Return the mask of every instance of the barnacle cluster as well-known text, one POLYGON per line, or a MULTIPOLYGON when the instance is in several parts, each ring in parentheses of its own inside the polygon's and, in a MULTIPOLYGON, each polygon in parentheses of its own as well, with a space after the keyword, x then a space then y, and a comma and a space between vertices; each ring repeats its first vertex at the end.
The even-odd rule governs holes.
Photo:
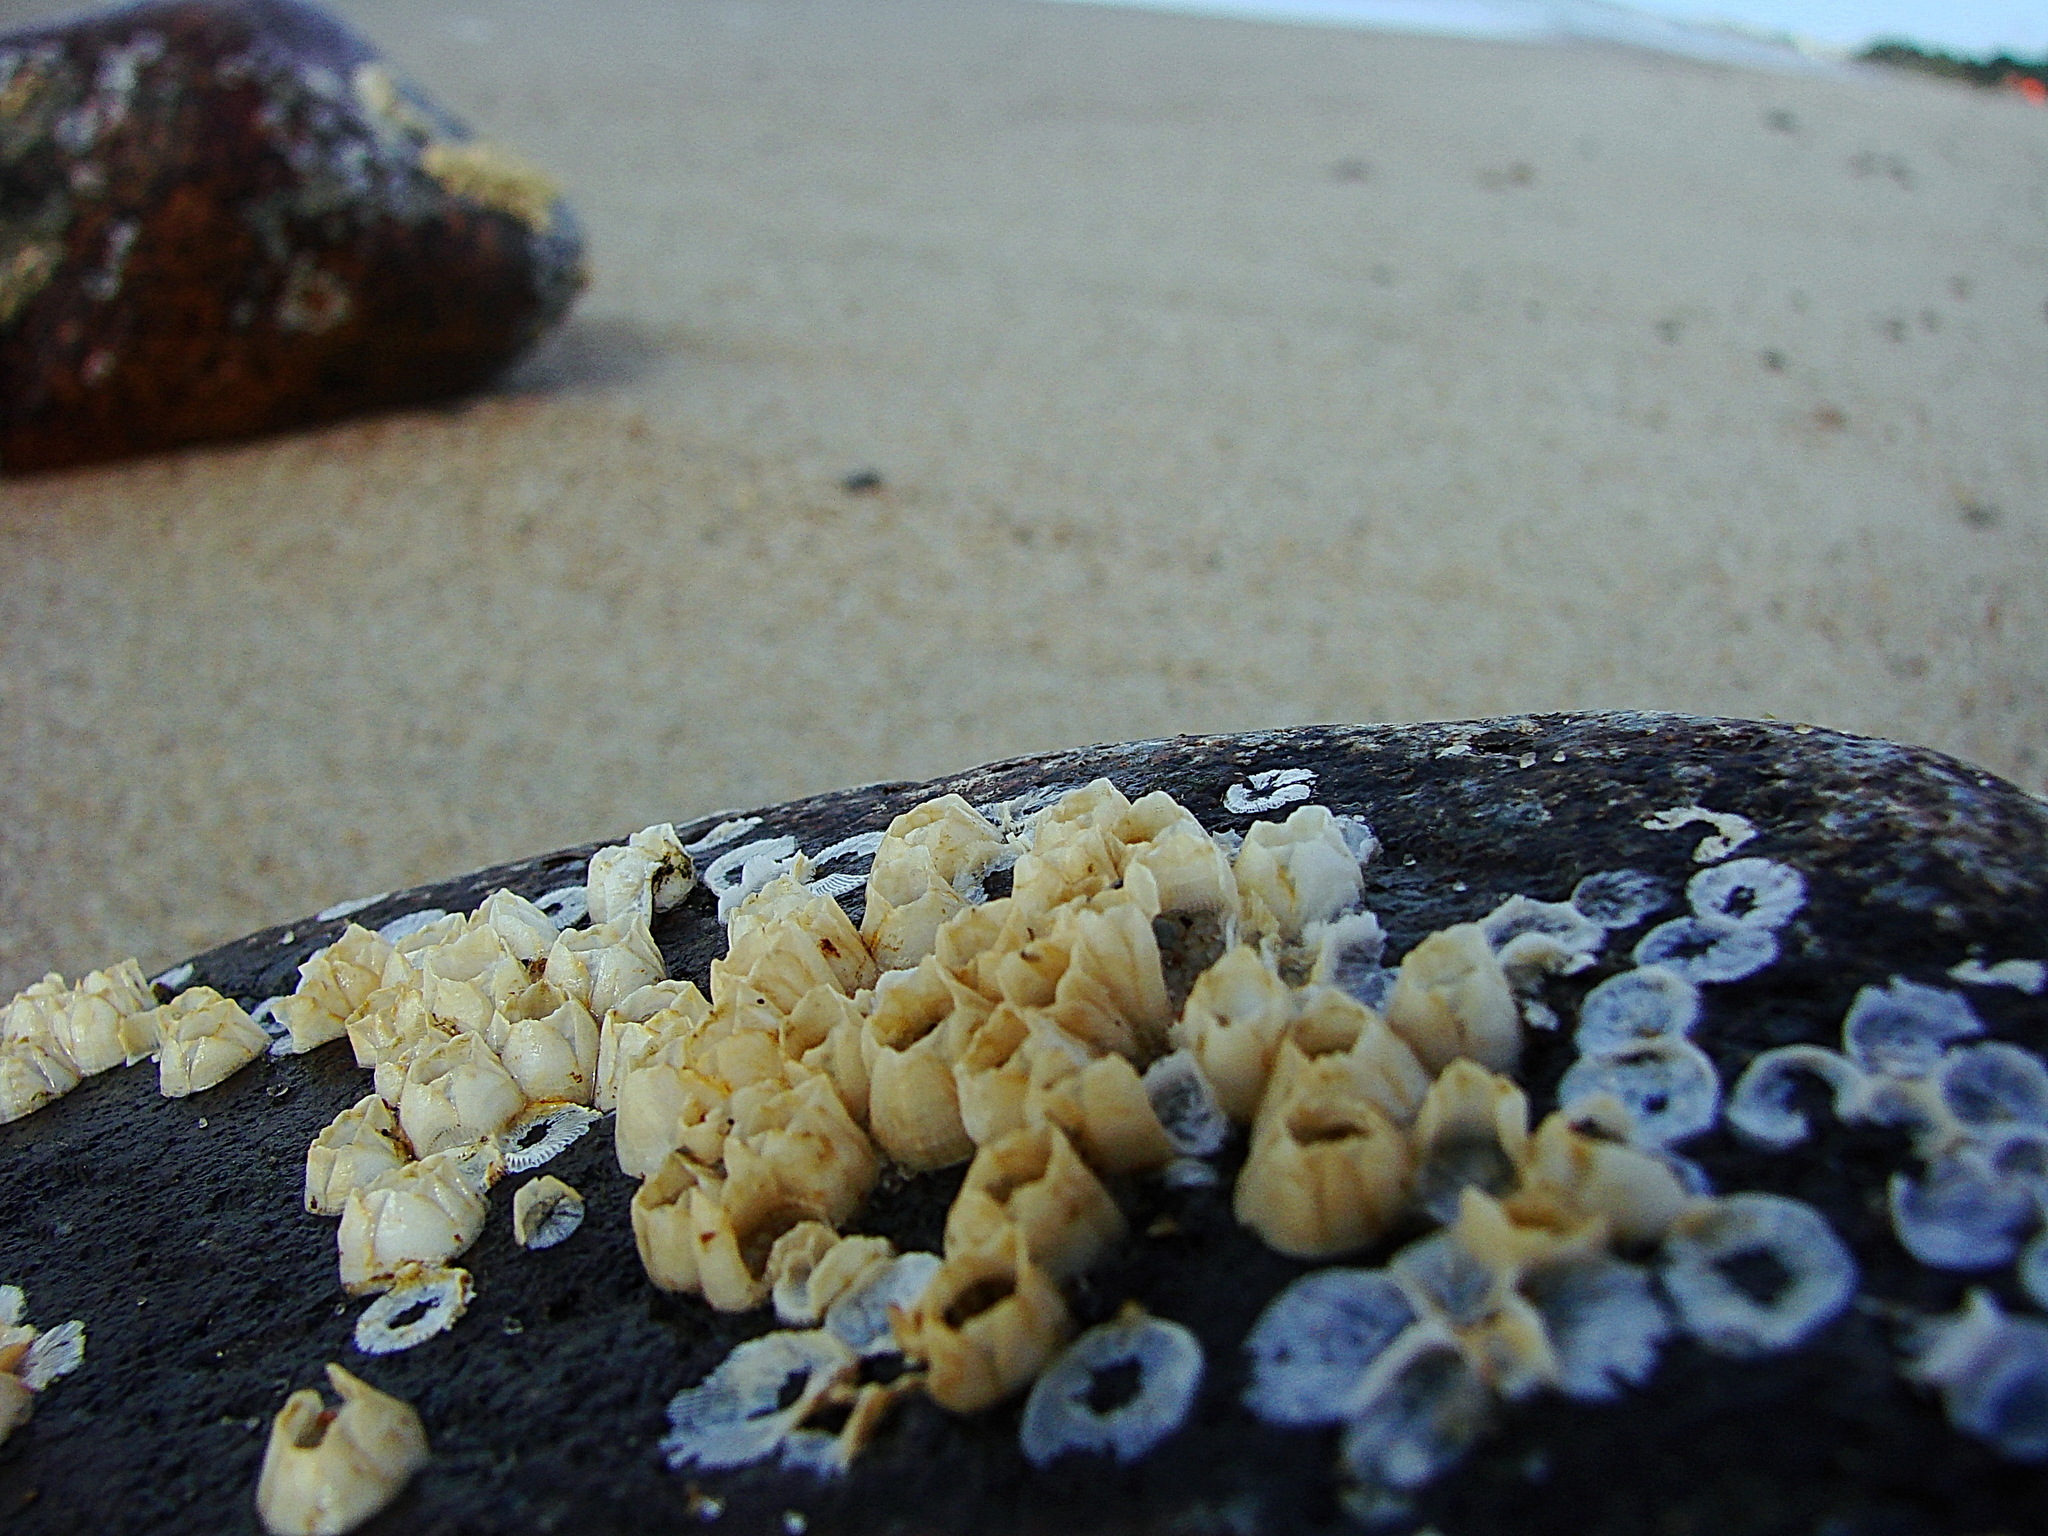
MULTIPOLYGON (((20 1118, 74 1089, 84 1077, 149 1058, 165 1043, 157 997, 133 959, 90 974, 71 987, 53 972, 17 995, 0 1010, 0 1124, 20 1118)), ((192 1010, 172 1022, 171 1035, 177 1038, 178 1082, 190 1081, 189 1063, 201 1052, 197 1043, 188 1045, 182 1035, 196 1032, 192 1010)), ((166 1092, 172 1080, 166 1067, 166 1092)))
MULTIPOLYGON (((585 905, 594 923, 565 931, 538 904, 501 889, 470 915, 435 914, 374 933, 356 925, 302 964, 300 985, 281 1007, 294 1046, 301 1051, 347 1036, 359 1065, 373 1072, 374 1091, 335 1117, 308 1148, 304 1186, 306 1210, 337 1218, 341 1282, 353 1293, 386 1293, 359 1321, 356 1343, 368 1353, 404 1348, 453 1324, 472 1293, 468 1274, 448 1267, 476 1240, 487 1216, 487 1190, 505 1174, 538 1167, 584 1133, 595 1120, 603 1043, 616 1040, 621 1019, 645 1017, 672 996, 648 921, 686 895, 695 873, 672 827, 662 824, 592 858, 585 905)), ((557 1180, 520 1190, 514 1217, 522 1246, 543 1247, 567 1238, 580 1220, 581 1197, 557 1180)))
POLYGON ((84 1359, 85 1333, 83 1322, 75 1319, 44 1332, 25 1322, 26 1296, 20 1286, 0 1284, 0 1442, 4 1442, 12 1431, 31 1416, 37 1396, 60 1377, 77 1369, 84 1359))

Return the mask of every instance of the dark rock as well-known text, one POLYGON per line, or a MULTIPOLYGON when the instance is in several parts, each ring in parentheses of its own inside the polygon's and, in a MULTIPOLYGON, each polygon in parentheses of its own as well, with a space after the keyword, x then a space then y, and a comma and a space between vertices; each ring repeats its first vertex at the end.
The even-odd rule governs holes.
MULTIPOLYGON (((589 1197, 586 1228, 558 1249, 524 1254, 510 1240, 511 1179, 469 1266, 479 1297, 450 1335, 367 1364, 348 1344, 356 1310, 335 1285, 332 1224, 298 1213, 303 1148, 327 1119, 368 1089, 346 1046, 260 1064, 192 1101, 159 1099, 151 1067, 111 1073, 0 1133, 0 1279, 26 1286, 35 1321, 86 1320, 89 1355, 0 1451, 0 1524, 11 1533, 253 1531, 251 1496, 269 1415, 334 1358, 417 1404, 435 1460, 370 1531, 421 1533, 686 1530, 778 1534, 793 1510, 816 1532, 1315 1532, 1349 1528, 1333 1496, 1334 1432, 1273 1430, 1241 1409, 1242 1339, 1268 1298, 1305 1268, 1266 1249, 1231 1219, 1228 1189, 1126 1189, 1133 1238, 1078 1286, 1075 1305, 1092 1321, 1133 1297, 1194 1329, 1207 1349, 1208 1377, 1190 1423, 1136 1466, 1074 1461, 1036 1472, 1016 1452, 1016 1405, 960 1421, 921 1405, 904 1410, 843 1484, 759 1468, 690 1480, 666 1472, 656 1452, 666 1400, 768 1319, 728 1317, 649 1288, 632 1253, 625 1181, 602 1126, 550 1168, 589 1197)), ((1365 889, 1397 956, 1433 929, 1480 916, 1513 892, 1562 900, 1585 875, 1632 867, 1676 901, 1618 934, 1593 970, 1552 983, 1547 1000, 1568 1016, 1651 925, 1676 913, 1707 827, 1646 828, 1653 812, 1697 805, 1747 818, 1757 833, 1740 851, 1794 866, 1808 885, 1775 964, 1746 980, 1709 987, 1696 1039, 1728 1082, 1759 1049, 1796 1040, 1833 1046, 1854 993, 1897 976, 1942 987, 1959 960, 2048 956, 2048 808, 2005 782, 1933 753, 1783 724, 1608 714, 1407 727, 1315 728, 1088 749, 998 764, 928 785, 873 785, 763 809, 748 837, 788 833, 813 854, 944 790, 984 803, 1108 775, 1129 792, 1167 788, 1214 830, 1242 830, 1258 815, 1229 808, 1281 788, 1271 770, 1312 770, 1312 800, 1371 821, 1384 844, 1365 889)), ((1839 1125, 1821 1114, 1814 1139, 1791 1153, 1759 1153, 1718 1126, 1684 1145, 1720 1191, 1767 1190, 1809 1202, 1856 1252, 1859 1297, 1801 1349, 1743 1360, 1669 1343, 1648 1383, 1602 1405, 1542 1394, 1506 1408, 1468 1459, 1425 1490, 1410 1520, 1466 1535, 2042 1532, 2048 1522, 2048 1471, 2007 1461, 1949 1426, 1938 1399, 1899 1369, 1905 1320, 1955 1309, 1973 1284, 2027 1310, 2012 1275, 1937 1272, 1909 1259, 1885 1219, 1884 1183, 1909 1155, 1893 1130, 1839 1125)), ((268 930, 196 958, 195 977, 252 1002, 290 988, 298 962, 341 930, 339 918, 268 930)), ((354 915, 372 926, 425 907, 465 910, 502 884, 533 896, 580 879, 587 847, 384 898, 354 915)), ((959 1170, 889 1185, 862 1222, 905 1241, 934 1243, 959 1170)), ((702 979, 723 938, 702 889, 655 927, 672 973, 702 979)), ((2011 988, 1967 989, 1991 1036, 2043 1050, 2048 1001, 2011 988)), ((1568 1034, 1533 1034, 1521 1078, 1541 1115, 1572 1055, 1568 1034)))
POLYGON ((458 394, 486 381, 564 313, 584 282, 581 239, 572 214, 537 170, 467 133, 333 17, 294 0, 188 0, 139 6, 0 39, 0 469, 16 472, 110 459, 199 441, 238 437, 458 394))

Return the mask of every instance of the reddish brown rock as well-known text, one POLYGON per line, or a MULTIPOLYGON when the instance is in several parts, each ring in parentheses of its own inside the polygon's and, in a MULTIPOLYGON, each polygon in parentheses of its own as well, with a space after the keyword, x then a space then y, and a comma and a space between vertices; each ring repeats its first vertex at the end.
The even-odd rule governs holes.
POLYGON ((323 11, 288 0, 186 0, 140 6, 0 39, 0 471, 20 472, 122 457, 210 439, 234 438, 457 394, 484 383, 565 312, 583 283, 582 241, 573 216, 538 169, 478 139, 379 62, 373 48, 323 11))

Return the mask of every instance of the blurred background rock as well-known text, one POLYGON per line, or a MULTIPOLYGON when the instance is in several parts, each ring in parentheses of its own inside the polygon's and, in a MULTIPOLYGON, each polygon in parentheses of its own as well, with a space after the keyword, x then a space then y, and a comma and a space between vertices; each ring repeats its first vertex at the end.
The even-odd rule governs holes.
MULTIPOLYGON (((1904 74, 1768 73, 1589 44, 1538 48, 997 0, 717 0, 713 3, 345 0, 335 8, 451 110, 557 176, 588 231, 593 283, 569 322, 493 392, 464 404, 0 486, 0 987, 137 954, 147 966, 338 901, 669 818, 1093 740, 1298 723, 1627 705, 1803 719, 1947 749, 2040 792, 2048 773, 2048 116, 2016 98, 1904 74)), ((70 8, 13 0, 0 25, 24 27, 70 8)))

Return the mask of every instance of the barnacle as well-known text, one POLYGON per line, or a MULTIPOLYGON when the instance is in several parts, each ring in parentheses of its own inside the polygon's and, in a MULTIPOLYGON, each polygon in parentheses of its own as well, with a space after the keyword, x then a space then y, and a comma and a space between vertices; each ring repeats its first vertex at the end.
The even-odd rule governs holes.
POLYGON ((543 1249, 555 1246, 571 1237, 584 1221, 585 1200, 575 1188, 552 1176, 544 1175, 521 1186, 515 1196, 513 1210, 513 1230, 515 1241, 526 1249, 543 1249))
POLYGON ((911 1308, 893 1314, 894 1331, 905 1356, 926 1368, 926 1390, 940 1405, 958 1413, 973 1413, 999 1402, 1032 1381, 1072 1331, 1070 1314, 1050 1276, 1031 1259, 1023 1233, 1013 1227, 995 1241, 947 1258, 911 1308))
POLYGON ((598 1065, 599 1031, 588 1009, 574 997, 564 997, 556 1008, 538 1017, 507 1019, 499 1015, 490 1030, 495 1053, 528 1102, 590 1103, 594 1096, 598 1065))
POLYGON ((1954 1427, 1985 1440, 2008 1459, 2031 1462, 2048 1461, 2048 1325, 2034 1318, 2007 1318, 1989 1293, 1973 1289, 1960 1313, 1924 1324, 1913 1344, 1912 1376, 1940 1390, 1947 1414, 1954 1427))
POLYGON ((524 1173, 544 1165, 583 1137, 601 1117, 595 1112, 577 1105, 560 1103, 544 1103, 529 1108, 516 1118, 498 1140, 507 1173, 524 1173))
POLYGON ((1466 1059, 1452 1062, 1431 1085, 1415 1120, 1413 1139, 1417 1167, 1416 1190, 1419 1205, 1442 1222, 1456 1217, 1465 1188, 1475 1188, 1489 1194, 1502 1194, 1514 1188, 1529 1154, 1527 1098, 1513 1082, 1466 1059))
POLYGON ((1664 884, 1655 877, 1632 868, 1594 873, 1580 880, 1571 894, 1570 903, 1583 915, 1607 929, 1621 929, 1633 926, 1670 903, 1670 895, 1664 884))
POLYGON ((1819 1213, 1798 1201, 1751 1191, 1704 1202, 1678 1219, 1665 1243, 1662 1281, 1685 1329, 1709 1347, 1730 1355, 1789 1348, 1838 1315, 1854 1293, 1858 1270, 1848 1250, 1819 1213))
POLYGON ((1644 1383, 1654 1369, 1661 1344, 1672 1333, 1672 1323, 1642 1267, 1602 1256, 1537 1270, 1523 1284, 1554 1352, 1557 1369, 1555 1385, 1565 1395, 1583 1401, 1607 1401, 1619 1396, 1622 1387, 1644 1383))
POLYGON ((653 825, 633 834, 625 844, 599 849, 590 859, 586 885, 588 914, 593 923, 609 923, 635 916, 645 923, 677 906, 696 885, 695 867, 671 823, 653 825))
POLYGON ((1776 961, 1780 948, 1773 928, 1722 917, 1707 918, 1695 916, 1670 920, 1651 929, 1636 945, 1632 957, 1638 966, 1661 966, 1694 983, 1718 983, 1742 980, 1776 961))
POLYGON ((543 978, 584 1005, 594 1017, 601 1018, 627 996, 642 987, 665 979, 664 966, 646 922, 635 913, 622 921, 593 924, 590 928, 566 930, 558 934, 545 962, 543 978))
POLYGON ((422 1052, 408 1065, 398 1103, 400 1123, 410 1144, 422 1156, 498 1134, 507 1128, 528 1102, 519 1085, 480 1034, 460 1033, 422 1052))
POLYGON ((1000 1241, 1014 1226, 1035 1263, 1058 1279, 1084 1270, 1126 1232, 1124 1218, 1106 1189, 1057 1128, 1044 1126, 1022 1129, 980 1148, 946 1218, 945 1245, 948 1256, 1000 1241))
POLYGON ((1451 1338, 1429 1328, 1415 1328, 1401 1338, 1369 1374, 1358 1409, 1349 1420, 1340 1444, 1340 1464, 1352 1482, 1344 1503, 1354 1515, 1372 1524, 1405 1508, 1405 1496, 1457 1462, 1483 1432, 1491 1416, 1492 1396, 1470 1356, 1451 1338))
MULTIPOLYGON (((158 1003, 136 960, 128 959, 115 966, 87 974, 73 988, 45 999, 51 1031, 57 1044, 81 1074, 90 1077, 113 1067, 138 1063, 156 1050, 159 1043, 150 1016, 158 1003)), ((32 986, 21 998, 24 1003, 38 991, 32 986)), ((0 1036, 10 1032, 9 1026, 0 1025, 0 1036)))
POLYGON ((672 1469, 718 1470, 751 1464, 775 1454, 811 1411, 832 1391, 851 1382, 857 1368, 857 1356, 830 1333, 820 1331, 771 1333, 739 1345, 700 1384, 677 1393, 668 1404, 670 1431, 661 1442, 661 1452, 672 1469))
POLYGON ((1687 883, 1687 898, 1697 917, 1706 920, 1725 920, 1771 929, 1783 926, 1805 902, 1806 879, 1795 869, 1757 856, 1727 861, 1700 871, 1687 883))
POLYGON ((466 1311, 475 1291, 472 1277, 464 1269, 410 1264, 400 1268, 390 1288, 374 1299, 359 1316, 353 1334, 354 1347, 366 1354, 387 1354, 407 1350, 453 1327, 466 1311))
POLYGON ((1428 936, 1404 957, 1386 1012, 1387 1023, 1412 1047, 1426 1068, 1437 1073, 1454 1060, 1465 1056, 1494 1071, 1512 1071, 1520 1058, 1521 1020, 1507 977, 1480 924, 1460 924, 1428 936))
POLYGON ((1155 1060, 1143 1075, 1142 1084, 1154 1114, 1176 1153, 1184 1157, 1211 1157, 1222 1149, 1229 1135, 1229 1121, 1204 1073, 1192 1054, 1182 1049, 1155 1060))
POLYGON ((58 1046, 38 1038, 22 1037, 0 1041, 0 1124, 18 1119, 73 1090, 82 1079, 75 1066, 58 1046))
POLYGON ((1203 1359, 1200 1342, 1182 1325, 1133 1310, 1082 1334, 1038 1377, 1027 1400, 1019 1430, 1023 1455, 1038 1467, 1067 1454, 1108 1453, 1120 1462, 1140 1459, 1178 1429, 1190 1410, 1201 1382, 1203 1359))
POLYGON ((27 1298, 20 1286, 0 1285, 0 1443, 32 1415, 35 1398, 57 1379, 78 1369, 85 1358, 85 1332, 83 1322, 74 1319, 46 1332, 23 1321, 27 1298))
POLYGON ((860 936, 884 971, 915 964, 930 953, 939 925, 968 904, 968 892, 978 887, 980 877, 1006 855, 1007 843, 992 825, 958 795, 947 795, 906 812, 892 820, 871 866, 860 936))
POLYGON ((893 1318, 911 1307, 924 1295, 945 1262, 936 1254, 915 1251, 898 1255, 877 1268, 868 1268, 830 1304, 824 1315, 824 1329, 862 1356, 896 1354, 899 1348, 893 1318))
POLYGON ((1864 1072, 1902 1079, 1924 1077, 1938 1066, 1941 1058, 1955 1042, 1983 1034, 1983 1024, 1959 994, 1894 977, 1885 988, 1865 987, 1857 992, 1843 1025, 1844 1050, 1849 1060, 1864 1072))
POLYGON ((1268 1304, 1243 1345, 1251 1363, 1251 1379, 1244 1392, 1244 1402, 1264 1422, 1299 1428, 1341 1422, 1350 1415, 1372 1365, 1419 1316, 1405 1289, 1383 1270, 1324 1268, 1297 1279, 1268 1304))
POLYGON ((991 1009, 989 1003, 928 958, 911 969, 890 971, 879 980, 865 1030, 869 1124, 876 1141, 894 1161, 917 1171, 947 1166, 970 1156, 974 1146, 961 1120, 953 1066, 966 1039, 991 1009))
POLYGON ((1895 1231, 1903 1246, 1921 1262, 1941 1269, 1976 1270, 2000 1267, 2011 1262, 2039 1218, 2039 1198, 2027 1184, 2000 1177, 1974 1148, 1963 1148, 1933 1160, 1919 1180, 1897 1172, 1889 1184, 1889 1206, 1895 1231))
POLYGON ((344 1035, 348 1021, 379 987, 394 947, 375 933, 351 922, 336 941, 312 954, 299 968, 300 983, 281 1008, 296 1052, 306 1052, 344 1035))
POLYGON ((487 1214, 484 1194, 503 1168, 502 1159, 486 1144, 472 1144, 441 1151, 395 1169, 347 1196, 337 1237, 342 1284, 354 1293, 387 1289, 405 1264, 441 1265, 464 1253, 479 1234, 487 1214))
POLYGON ((290 1396, 273 1421, 256 1490, 256 1508, 271 1536, 336 1536, 356 1528, 388 1504, 429 1457, 428 1442, 417 1414, 407 1403, 372 1388, 336 1364, 326 1366, 329 1383, 342 1400, 339 1410, 328 1410, 319 1391, 306 1388, 290 1396))
POLYGON ((1698 989, 1692 982, 1662 966, 1647 966, 1618 973, 1593 988, 1582 1002, 1574 1040, 1581 1054, 1599 1054, 1622 1050, 1649 1039, 1687 1036, 1698 1019, 1701 1004, 1698 989))
POLYGON ((1336 818, 1324 807, 1303 805, 1281 823, 1257 822, 1247 831, 1233 867, 1244 921, 1250 932, 1273 935, 1284 942, 1298 941, 1309 925, 1328 921, 1357 904, 1363 891, 1358 855, 1349 847, 1336 818))
POLYGON ((701 1027, 710 1012, 710 1004, 694 984, 686 981, 660 981, 635 990, 607 1012, 601 1024, 593 1103, 595 1108, 606 1113, 617 1108, 618 1088, 625 1077, 654 1058, 673 1038, 701 1027))
POLYGON ((181 1097, 212 1088, 267 1051, 270 1039, 235 1002, 207 986, 188 989, 153 1013, 159 1037, 160 1092, 167 1097, 181 1097))
POLYGON ((1518 987, 1531 982, 1541 973, 1573 974, 1591 964, 1606 938, 1606 929, 1569 903, 1543 902, 1519 894, 1506 900, 1479 924, 1510 978, 1518 987))
POLYGON ((368 1186, 408 1162, 412 1154, 403 1142, 389 1104, 373 1093, 337 1115, 308 1148, 303 1198, 308 1213, 338 1217, 351 1193, 368 1186))
POLYGON ((1520 1171, 1520 1184, 1505 1203, 1517 1221, 1566 1229, 1594 1219, 1603 1224, 1613 1243, 1629 1246, 1660 1242, 1694 1197, 1669 1162, 1651 1152, 1623 1143, 1590 1124, 1576 1124, 1562 1111, 1547 1117, 1530 1140, 1520 1171))
POLYGON ((789 1325, 817 1326, 839 1299, 877 1279, 895 1256, 893 1245, 885 1238, 870 1236, 843 1236, 821 1221, 803 1221, 784 1234, 772 1247, 766 1269, 777 1319, 789 1325))
POLYGON ((1190 993, 1180 1019, 1168 1032, 1172 1043, 1192 1056, 1226 1114, 1237 1123, 1249 1123, 1256 1111, 1281 1040, 1295 1013, 1294 993, 1255 949, 1242 946, 1232 949, 1201 975, 1190 993))
POLYGON ((1710 1059, 1688 1040, 1668 1034, 1600 1054, 1582 1056, 1565 1074, 1558 1088, 1559 1104, 1568 1111, 1601 1095, 1613 1098, 1629 1112, 1634 1139, 1654 1145, 1668 1145, 1709 1129, 1717 1116, 1720 1098, 1719 1079, 1710 1059))

